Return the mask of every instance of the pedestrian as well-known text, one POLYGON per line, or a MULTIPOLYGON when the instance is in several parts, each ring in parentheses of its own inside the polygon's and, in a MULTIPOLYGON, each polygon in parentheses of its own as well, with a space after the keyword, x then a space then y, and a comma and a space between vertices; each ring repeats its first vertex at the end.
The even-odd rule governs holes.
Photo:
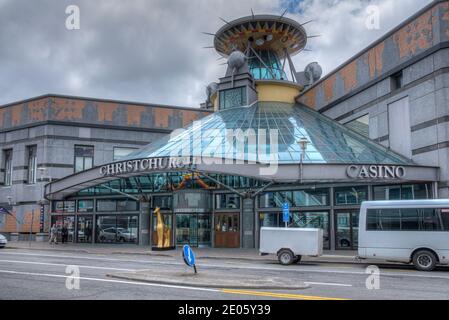
POLYGON ((52 244, 57 244, 57 228, 55 224, 54 223, 50 230, 50 238, 49 243, 52 244))
POLYGON ((64 224, 61 231, 62 240, 62 244, 65 244, 67 242, 68 236, 68 231, 67 224, 64 224))

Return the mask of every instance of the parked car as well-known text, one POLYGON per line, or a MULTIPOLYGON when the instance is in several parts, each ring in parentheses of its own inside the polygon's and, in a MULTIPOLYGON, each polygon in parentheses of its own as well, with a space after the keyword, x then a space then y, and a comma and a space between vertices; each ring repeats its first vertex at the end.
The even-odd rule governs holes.
POLYGON ((5 238, 4 236, 0 234, 0 248, 4 248, 7 244, 8 240, 7 242, 6 236, 5 238))
POLYGON ((99 239, 103 242, 116 242, 114 241, 123 242, 135 242, 136 240, 136 235, 134 234, 129 230, 128 229, 111 227, 100 231, 99 239))

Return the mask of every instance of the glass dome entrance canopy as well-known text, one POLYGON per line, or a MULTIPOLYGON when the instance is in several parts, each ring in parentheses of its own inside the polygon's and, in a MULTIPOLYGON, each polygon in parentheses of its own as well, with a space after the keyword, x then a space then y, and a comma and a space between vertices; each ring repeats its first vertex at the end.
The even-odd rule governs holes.
POLYGON ((246 161, 263 163, 298 164, 301 160, 301 149, 298 141, 305 138, 309 141, 303 160, 303 164, 317 164, 412 165, 411 161, 364 137, 350 130, 336 122, 301 104, 290 104, 275 102, 259 102, 249 107, 235 108, 215 113, 193 124, 184 130, 166 137, 130 155, 124 160, 148 158, 187 156, 226 159, 236 161, 246 161), (266 137, 262 136, 265 131, 266 137))

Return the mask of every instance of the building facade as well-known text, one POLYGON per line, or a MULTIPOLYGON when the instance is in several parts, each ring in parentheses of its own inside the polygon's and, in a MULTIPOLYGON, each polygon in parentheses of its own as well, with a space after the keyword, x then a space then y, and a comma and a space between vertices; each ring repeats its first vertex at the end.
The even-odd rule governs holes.
MULTIPOLYGON (((183 245, 228 248, 254 248, 258 246, 260 228, 266 226, 310 227, 323 228, 325 249, 357 249, 358 211, 362 202, 369 200, 427 199, 448 197, 447 128, 449 112, 446 70, 449 66, 449 53, 446 48, 449 35, 449 1, 435 1, 371 46, 322 79, 319 64, 310 64, 304 72, 297 72, 291 58, 305 48, 308 37, 303 25, 284 16, 254 15, 229 22, 214 35, 215 50, 229 62, 227 72, 219 81, 208 86, 206 103, 198 110, 165 108, 162 118, 145 107, 124 111, 122 106, 106 106, 102 109, 86 103, 90 116, 79 123, 74 118, 69 120, 76 135, 64 153, 72 159, 59 162, 72 167, 45 185, 42 193, 49 202, 48 215, 43 215, 47 225, 69 226, 70 241, 82 243, 133 243, 161 250, 183 245), (97 117, 118 123, 114 130, 129 130, 140 148, 130 153, 123 151, 120 158, 112 156, 118 137, 108 133, 110 140, 97 160, 89 160, 89 148, 80 149, 79 160, 72 149, 94 129, 84 131, 85 122, 96 121, 97 117), (289 220, 282 220, 285 206, 289 208, 289 220), (185 128, 170 135, 166 134, 177 128, 185 128), (79 162, 80 172, 73 172, 79 162), (145 130, 138 126, 149 123, 145 130)), ((9 172, 9 146, 4 146, 4 173, 9 172)), ((124 143, 117 147, 131 148, 136 144, 124 143)), ((22 154, 33 155, 32 148, 22 154)), ((25 137, 23 151, 30 137, 25 137)), ((65 113, 74 116, 70 108, 65 113)), ((93 145, 84 142, 81 147, 93 145)))
POLYGON ((182 127, 210 113, 206 110, 152 105, 120 101, 114 101, 53 95, 47 95, 0 107, 0 206, 9 207, 16 217, 0 215, 0 231, 6 234, 19 233, 21 239, 27 238, 31 231, 33 239, 39 232, 47 231, 50 224, 50 207, 48 201, 44 201, 44 185, 98 165, 116 160, 170 133, 175 129, 182 127), (41 217, 45 218, 42 225, 41 217), (43 205, 43 214, 40 213, 43 205))

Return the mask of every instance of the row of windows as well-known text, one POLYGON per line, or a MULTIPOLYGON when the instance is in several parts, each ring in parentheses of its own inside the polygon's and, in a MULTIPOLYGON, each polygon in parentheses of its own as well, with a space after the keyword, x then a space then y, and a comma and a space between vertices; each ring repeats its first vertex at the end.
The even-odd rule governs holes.
MULTIPOLYGON (((313 207, 330 206, 329 195, 331 189, 317 189, 313 190, 288 191, 274 192, 268 192, 262 195, 259 199, 259 208, 282 208, 283 204, 287 203, 292 207, 313 207)), ((374 186, 373 200, 377 201, 386 200, 419 200, 432 199, 432 188, 431 184, 411 184, 413 185, 374 186)), ((364 201, 369 199, 367 186, 359 186, 357 187, 343 187, 334 189, 335 202, 335 206, 359 205, 364 201)))
POLYGON ((370 231, 449 231, 449 209, 372 209, 367 211, 367 230, 370 231))
POLYGON ((107 199, 103 200, 97 200, 95 205, 95 200, 61 201, 57 201, 53 202, 52 213, 73 213, 78 212, 78 213, 103 212, 133 212, 139 210, 139 203, 136 201, 128 199, 107 199))
MULTIPOLYGON (((75 153, 75 172, 80 172, 92 168, 94 164, 94 146, 75 146, 74 155, 75 153)), ((37 160, 37 145, 26 147, 27 178, 26 183, 29 184, 35 184, 38 178, 37 171, 38 173, 37 160)), ((3 171, 3 180, 5 186, 11 186, 13 177, 13 149, 3 150, 3 163, 2 167, 3 171)), ((116 161, 128 155, 136 150, 135 148, 114 148, 113 156, 113 160, 116 161)))

